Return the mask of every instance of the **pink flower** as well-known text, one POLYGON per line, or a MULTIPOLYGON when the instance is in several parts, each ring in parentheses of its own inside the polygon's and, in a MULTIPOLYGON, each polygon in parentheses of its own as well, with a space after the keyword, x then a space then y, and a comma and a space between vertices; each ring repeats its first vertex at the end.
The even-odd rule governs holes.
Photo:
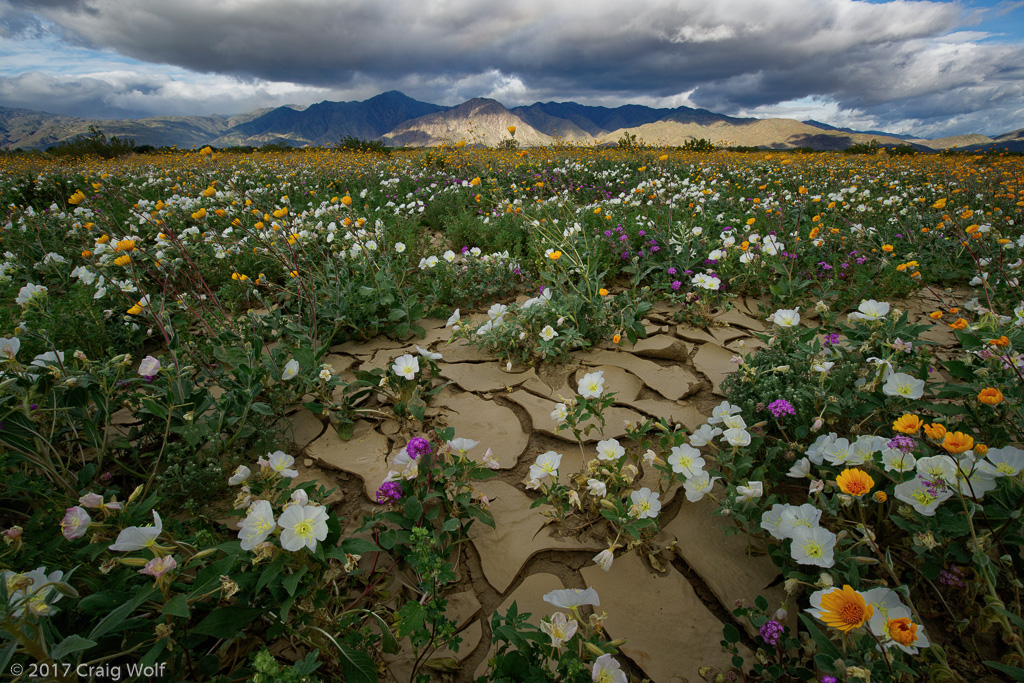
POLYGON ((160 361, 151 355, 145 357, 141 362, 138 372, 140 376, 149 378, 155 376, 161 367, 160 361))
POLYGON ((167 572, 175 568, 177 564, 173 556, 166 556, 153 559, 146 563, 145 567, 139 571, 144 574, 150 575, 157 579, 159 579, 167 572))
POLYGON ((85 534, 92 520, 88 513, 81 507, 76 506, 66 509, 66 513, 61 523, 62 534, 69 540, 80 538, 85 534))

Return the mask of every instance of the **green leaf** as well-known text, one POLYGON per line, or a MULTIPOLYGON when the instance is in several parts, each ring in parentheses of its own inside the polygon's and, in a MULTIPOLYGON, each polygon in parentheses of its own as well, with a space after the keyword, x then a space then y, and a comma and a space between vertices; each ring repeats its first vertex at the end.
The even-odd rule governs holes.
POLYGON ((294 596, 301 579, 308 570, 308 566, 304 566, 297 572, 286 576, 282 581, 282 585, 290 596, 294 596))
POLYGON ((272 408, 268 404, 261 402, 253 402, 250 406, 251 410, 256 413, 262 415, 267 416, 271 416, 274 414, 272 408))
POLYGON ((800 613, 799 617, 801 621, 807 629, 813 639, 818 646, 820 652, 832 661, 842 658, 841 652, 831 640, 820 631, 812 619, 806 614, 800 613))
POLYGON ((341 662, 344 679, 347 683, 377 683, 378 679, 376 666, 372 657, 364 652, 353 649, 342 643, 338 644, 341 657, 341 662))
POLYGON ((349 538, 341 541, 341 548, 346 553, 360 555, 371 552, 380 552, 381 548, 369 541, 361 538, 349 538))
POLYGON ((985 661, 982 663, 989 667, 997 670, 1010 676, 1015 681, 1024 681, 1024 669, 1007 665, 993 661, 985 661))
POLYGON ((411 521, 417 521, 422 517, 423 509, 422 504, 417 497, 410 496, 406 500, 404 508, 404 514, 405 518, 411 521))
POLYGON ((90 648, 96 645, 95 641, 87 639, 77 635, 70 635, 63 640, 50 651, 50 655, 54 661, 58 661, 67 655, 90 648))
POLYGON ((182 594, 178 594, 171 598, 164 606, 161 611, 165 615, 187 618, 190 616, 190 609, 189 609, 186 596, 182 594))
POLYGON ((263 613, 263 609, 235 606, 219 607, 193 628, 191 632, 218 638, 224 638, 229 637, 242 630, 263 613))
POLYGON ((723 636, 726 641, 730 643, 737 643, 740 639, 740 635, 738 629, 732 624, 724 624, 723 629, 723 636))

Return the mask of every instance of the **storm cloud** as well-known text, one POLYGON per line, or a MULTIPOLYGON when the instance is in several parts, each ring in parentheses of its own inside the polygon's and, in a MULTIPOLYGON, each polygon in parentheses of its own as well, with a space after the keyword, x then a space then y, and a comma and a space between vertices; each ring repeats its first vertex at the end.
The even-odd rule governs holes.
POLYGON ((1017 40, 998 40, 969 26, 1000 10, 975 10, 944 2, 828 0, 669 0, 558 2, 547 0, 512 0, 494 4, 471 0, 394 0, 379 2, 343 0, 134 0, 8 0, 0 3, 0 24, 7 27, 0 44, 6 59, 17 58, 16 45, 47 39, 66 48, 109 55, 112 68, 58 70, 25 57, 20 71, 0 68, 0 94, 5 102, 27 107, 50 98, 62 108, 124 113, 234 113, 247 108, 333 99, 362 99, 392 88, 438 104, 455 104, 471 97, 490 96, 510 106, 554 99, 593 104, 692 105, 728 114, 795 110, 804 107, 839 126, 843 120, 929 135, 975 132, 999 133, 1022 126, 1024 46, 1017 40), (26 17, 36 17, 46 29, 29 29, 26 17), (116 69, 120 57, 135 62, 116 69))

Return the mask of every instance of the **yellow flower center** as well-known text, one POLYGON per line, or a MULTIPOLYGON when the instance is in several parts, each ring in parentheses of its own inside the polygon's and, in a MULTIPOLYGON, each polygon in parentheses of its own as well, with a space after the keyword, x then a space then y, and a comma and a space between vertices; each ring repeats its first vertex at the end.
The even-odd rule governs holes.
POLYGON ((820 558, 823 554, 823 548, 817 541, 811 541, 804 545, 805 554, 809 557, 820 558))
POLYGON ((307 539, 313 536, 313 525, 311 520, 302 520, 294 525, 293 530, 296 536, 307 539))

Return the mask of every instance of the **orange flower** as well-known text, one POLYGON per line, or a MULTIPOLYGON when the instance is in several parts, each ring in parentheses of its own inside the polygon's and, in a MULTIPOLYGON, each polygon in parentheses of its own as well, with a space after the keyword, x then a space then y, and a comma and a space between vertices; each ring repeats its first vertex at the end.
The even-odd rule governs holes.
POLYGON ((1009 346, 1009 340, 1007 336, 1003 335, 996 339, 990 339, 987 343, 992 346, 1005 347, 1009 346))
POLYGON ((617 334, 615 334, 612 339, 613 343, 615 344, 619 344, 621 340, 621 335, 617 334))
POLYGON ((967 321, 963 318, 959 318, 953 323, 948 326, 955 330, 961 330, 965 329, 968 325, 967 321))
POLYGON ((952 454, 959 454, 967 451, 971 449, 974 443, 973 437, 958 431, 957 432, 947 433, 944 438, 943 442, 940 444, 943 449, 952 454))
POLYGON ((982 390, 977 397, 980 402, 989 405, 994 406, 1003 401, 1003 395, 999 389, 989 387, 982 390))
POLYGON ((511 125, 507 127, 508 132, 512 135, 514 135, 517 129, 515 125, 511 125))
POLYGON ((552 261, 556 261, 561 258, 562 254, 561 252, 556 250, 557 251, 552 251, 549 255, 548 253, 548 258, 552 260, 552 261))
POLYGON ((481 183, 481 179, 478 177, 474 177, 470 182, 471 187, 472 186, 479 186, 481 183))
POLYGON ((917 416, 912 414, 905 414, 893 422, 892 428, 896 431, 905 434, 916 434, 920 429, 924 422, 917 416))
POLYGON ((888 253, 888 252, 892 252, 895 248, 890 244, 885 244, 882 246, 882 250, 888 253))
POLYGON ((807 194, 808 190, 807 188, 803 186, 799 186, 798 189, 798 193, 802 195, 807 194))
POLYGON ((810 231, 809 238, 813 240, 814 239, 819 235, 819 228, 816 226, 810 231))
POLYGON ((99 244, 105 244, 109 242, 110 238, 108 235, 104 234, 99 237, 96 241, 99 244))
POLYGON ((934 320, 939 320, 943 317, 943 313, 940 311, 935 311, 931 313, 930 312, 929 317, 934 320))
POLYGON ((842 589, 836 588, 822 596, 820 601, 821 619, 825 624, 844 632, 848 632, 863 625, 873 615, 873 605, 867 604, 863 596, 849 585, 845 585, 842 589))
POLYGON ((934 423, 923 425, 923 430, 928 438, 935 441, 939 441, 943 440, 947 432, 945 428, 942 424, 934 423))
POLYGON ((917 641, 917 632, 918 626, 907 617, 892 619, 887 622, 887 627, 890 637, 896 642, 905 646, 910 646, 917 641))
POLYGON ((946 206, 947 199, 943 198, 936 201, 932 206, 932 208, 940 210, 946 206))
POLYGON ((603 297, 608 295, 609 293, 607 289, 603 288, 599 289, 599 295, 603 297))
POLYGON ((135 241, 130 239, 125 239, 118 241, 115 247, 115 251, 131 251, 135 249, 135 241))
POLYGON ((117 257, 114 261, 115 264, 119 266, 126 266, 131 262, 131 258, 128 254, 124 254, 124 255, 117 257))
POLYGON ((347 206, 351 206, 352 204, 352 200, 350 196, 343 196, 340 201, 343 205, 347 206))
POLYGON ((757 218, 751 217, 746 221, 746 225, 752 225, 755 223, 756 219, 757 218))
POLYGON ((989 449, 987 445, 982 443, 976 443, 973 448, 974 454, 979 457, 984 457, 987 453, 989 449))
POLYGON ((83 250, 81 254, 82 257, 85 258, 92 256, 92 252, 88 250, 83 250))
POLYGON ((863 470, 854 468, 843 470, 837 478, 837 483, 843 493, 854 496, 859 497, 870 491, 876 482, 863 470))
POLYGON ((883 491, 880 490, 875 492, 872 496, 873 500, 878 503, 885 503, 888 498, 887 494, 883 491))

